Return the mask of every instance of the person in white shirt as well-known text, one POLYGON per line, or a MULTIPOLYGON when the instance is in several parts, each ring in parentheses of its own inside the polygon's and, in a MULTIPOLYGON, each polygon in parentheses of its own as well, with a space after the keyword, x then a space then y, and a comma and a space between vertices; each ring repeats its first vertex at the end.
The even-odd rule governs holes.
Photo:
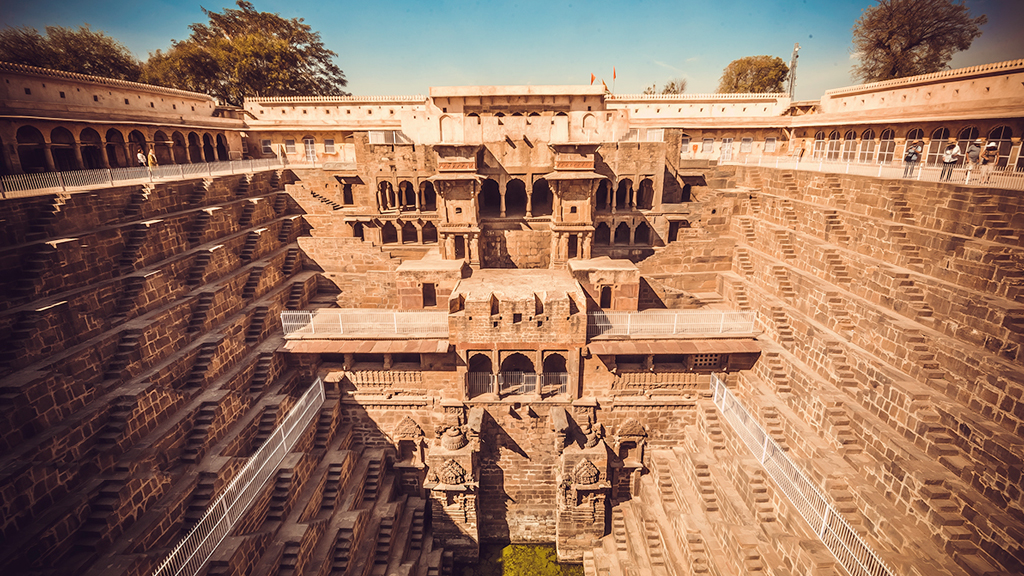
POLYGON ((952 175, 953 168, 960 160, 961 149, 955 141, 951 141, 947 146, 943 153, 942 161, 943 165, 940 177, 940 181, 949 181, 952 175))

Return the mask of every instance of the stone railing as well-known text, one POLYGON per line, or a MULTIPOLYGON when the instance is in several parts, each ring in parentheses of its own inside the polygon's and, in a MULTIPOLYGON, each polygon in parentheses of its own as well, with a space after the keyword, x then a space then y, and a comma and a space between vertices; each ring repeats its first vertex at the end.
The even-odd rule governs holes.
POLYGON ((366 336, 412 335, 446 337, 449 333, 448 314, 442 311, 383 311, 375 309, 321 309, 310 311, 281 311, 282 326, 286 336, 324 337, 339 336, 357 337, 366 336))
POLYGON ((1018 59, 944 71, 877 82, 834 89, 826 91, 823 95, 827 98, 864 91, 869 91, 910 85, 921 82, 927 82, 937 80, 954 80, 962 77, 995 72, 1002 73, 1008 70, 1024 68, 1024 59, 1018 59))
POLYGON ((720 161, 719 165, 739 165, 846 174, 894 179, 906 179, 930 182, 939 182, 943 181, 958 184, 972 184, 1008 190, 1024 190, 1024 171, 1007 166, 988 169, 975 169, 970 165, 961 164, 951 169, 947 179, 942 180, 942 163, 928 164, 918 163, 908 170, 902 161, 878 163, 862 163, 847 161, 806 158, 802 160, 796 158, 780 156, 748 156, 741 159, 720 161))
POLYGON ((623 336, 638 337, 707 334, 748 334, 754 332, 755 313, 750 311, 692 310, 679 311, 615 312, 606 311, 594 312, 588 314, 588 337, 605 336, 623 336))
POLYGON ((170 165, 153 167, 132 167, 10 175, 0 176, 0 188, 4 198, 28 197, 80 190, 91 190, 102 187, 123 186, 136 184, 157 183, 189 179, 247 173, 284 168, 291 163, 275 158, 170 165))
POLYGON ((817 488, 789 458, 726 387, 717 375, 712 374, 711 385, 715 403, 724 418, 770 476, 780 491, 803 517, 813 531, 833 554, 846 571, 853 576, 895 576, 892 571, 823 496, 817 488))

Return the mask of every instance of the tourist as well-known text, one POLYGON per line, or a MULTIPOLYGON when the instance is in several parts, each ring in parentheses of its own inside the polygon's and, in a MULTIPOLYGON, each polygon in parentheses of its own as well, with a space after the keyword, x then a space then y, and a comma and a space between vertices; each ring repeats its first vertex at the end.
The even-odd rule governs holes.
POLYGON ((947 146, 943 154, 942 162, 943 164, 942 171, 940 177, 940 181, 949 181, 952 175, 953 168, 960 160, 961 149, 955 141, 951 141, 947 146))
POLYGON ((977 171, 979 167, 982 139, 977 139, 969 145, 966 151, 966 154, 968 162, 968 171, 966 181, 969 184, 971 173, 977 171))
POLYGON ((144 155, 142 150, 140 150, 137 154, 137 160, 140 166, 144 167, 147 166, 147 161, 145 155, 144 155))
POLYGON ((998 159, 997 144, 989 141, 981 155, 981 172, 982 184, 988 184, 990 179, 993 168, 998 159))
POLYGON ((150 168, 158 167, 157 157, 153 148, 150 147, 148 157, 148 164, 150 168))
POLYGON ((905 169, 903 177, 908 178, 912 176, 915 167, 920 158, 920 156, 923 150, 922 142, 917 142, 908 146, 905 156, 905 169))

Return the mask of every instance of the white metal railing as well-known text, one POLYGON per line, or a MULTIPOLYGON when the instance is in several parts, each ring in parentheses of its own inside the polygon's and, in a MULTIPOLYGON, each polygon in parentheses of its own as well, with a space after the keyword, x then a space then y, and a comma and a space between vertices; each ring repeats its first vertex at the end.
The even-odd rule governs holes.
POLYGON ((100 186, 109 186, 172 181, 193 178, 218 176, 284 168, 291 164, 283 159, 275 157, 273 158, 188 164, 175 164, 150 168, 140 166, 132 167, 10 175, 0 176, 0 190, 5 198, 27 197, 84 189, 90 189, 100 186))
POLYGON ((277 429, 235 475, 223 493, 209 506, 201 519, 177 545, 153 573, 154 576, 192 576, 201 572, 204 565, 273 476, 277 468, 318 415, 325 398, 325 394, 322 380, 318 378, 296 403, 277 429))
POLYGON ((692 310, 677 311, 614 312, 610 311, 590 312, 588 320, 588 336, 646 336, 702 334, 751 333, 754 329, 755 313, 750 311, 692 310))
POLYGON ((484 394, 517 395, 537 394, 538 390, 542 396, 568 394, 569 374, 564 372, 539 374, 535 373, 515 371, 507 371, 495 374, 480 372, 467 372, 467 380, 468 394, 470 398, 484 394))
POLYGON ((725 419, 752 453, 756 457, 780 490, 784 494, 839 562, 853 576, 893 576, 893 572, 822 495, 815 486, 786 455, 727 388, 724 383, 716 374, 712 374, 711 383, 715 403, 725 419))
POLYGON ((957 164, 946 179, 942 179, 943 167, 941 163, 926 164, 918 162, 908 170, 905 164, 899 159, 888 162, 874 163, 808 158, 801 159, 787 156, 748 156, 741 159, 719 162, 723 165, 738 165, 768 167, 775 168, 881 177, 891 179, 908 179, 931 182, 946 181, 950 183, 980 185, 1009 190, 1024 190, 1024 169, 1016 169, 1010 166, 989 168, 985 167, 975 168, 968 164, 957 164))
POLYGON ((449 332, 448 313, 443 311, 383 311, 375 309, 321 309, 312 311, 281 311, 281 317, 284 335, 299 334, 331 336, 392 335, 420 335, 447 336, 449 332))

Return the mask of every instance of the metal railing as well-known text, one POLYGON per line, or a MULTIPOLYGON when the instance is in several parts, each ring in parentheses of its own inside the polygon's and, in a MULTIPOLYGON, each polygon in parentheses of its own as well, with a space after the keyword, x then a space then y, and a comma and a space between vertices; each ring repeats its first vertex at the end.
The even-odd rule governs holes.
POLYGON ((150 168, 141 166, 117 168, 9 175, 0 176, 0 188, 4 198, 28 197, 70 191, 92 189, 98 187, 163 182, 195 178, 247 173, 273 169, 280 169, 292 164, 274 156, 273 158, 159 166, 150 168))
POLYGON ((552 373, 537 373, 514 371, 508 371, 495 374, 480 372, 467 372, 467 380, 468 394, 470 398, 485 394, 499 394, 500 396, 537 394, 539 389, 540 396, 548 396, 568 393, 569 374, 564 372, 552 373))
POLYGON ((980 167, 976 168, 969 164, 957 164, 943 180, 943 165, 939 163, 916 163, 908 169, 900 159, 889 162, 858 162, 835 159, 809 158, 802 159, 783 156, 747 156, 738 160, 719 161, 723 165, 736 165, 753 166, 878 177, 892 179, 908 179, 931 182, 946 182, 960 184, 980 185, 1009 190, 1024 190, 1024 171, 1009 166, 1003 167, 980 167))
POLYGON ((396 335, 426 335, 446 337, 449 333, 448 314, 443 311, 383 311, 375 309, 322 309, 311 311, 281 311, 282 324, 285 335, 299 334, 333 336, 396 335))
POLYGON ((608 311, 590 312, 588 319, 588 336, 645 336, 705 334, 750 333, 754 331, 755 311, 692 310, 681 311, 612 312, 608 311))
POLYGON ((277 468, 318 415, 325 398, 323 383, 319 377, 296 403, 277 429, 235 475, 225 490, 208 508, 200 520, 177 545, 153 573, 154 576, 192 576, 201 572, 202 568, 273 476, 277 468))
POLYGON ((814 485, 786 455, 727 388, 717 374, 712 374, 711 383, 715 403, 725 419, 752 453, 756 457, 780 490, 800 513, 811 528, 846 570, 853 576, 893 576, 893 572, 822 495, 814 485))

